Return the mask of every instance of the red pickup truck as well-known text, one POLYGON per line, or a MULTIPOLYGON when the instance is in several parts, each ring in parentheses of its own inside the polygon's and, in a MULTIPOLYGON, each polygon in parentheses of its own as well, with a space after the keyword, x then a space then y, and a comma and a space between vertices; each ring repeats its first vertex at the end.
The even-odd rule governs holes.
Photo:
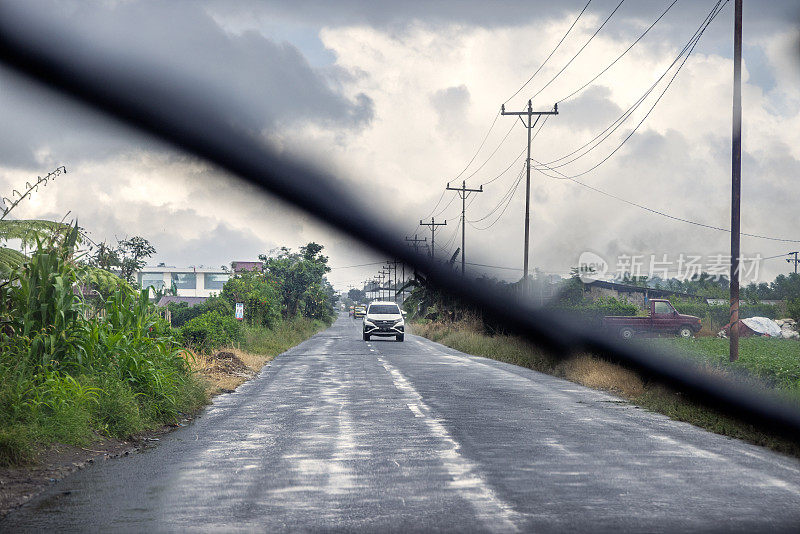
POLYGON ((701 329, 701 319, 695 316, 679 314, 668 300, 656 299, 650 299, 649 316, 608 316, 603 318, 602 323, 604 330, 616 332, 624 339, 629 339, 638 333, 670 333, 686 338, 691 337, 701 329))

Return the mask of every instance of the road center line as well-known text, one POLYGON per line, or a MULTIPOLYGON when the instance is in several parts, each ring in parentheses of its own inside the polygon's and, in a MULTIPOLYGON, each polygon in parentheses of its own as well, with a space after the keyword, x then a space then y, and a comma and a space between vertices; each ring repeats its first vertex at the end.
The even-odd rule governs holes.
POLYGON ((446 444, 448 448, 435 450, 443 466, 451 477, 448 485, 473 507, 477 516, 489 531, 519 531, 515 521, 522 516, 508 504, 499 498, 485 480, 481 477, 475 464, 459 453, 461 446, 449 433, 444 425, 434 417, 431 409, 423 400, 421 396, 402 373, 383 358, 378 356, 378 360, 391 376, 394 386, 411 400, 406 404, 415 417, 421 418, 432 434, 446 444))

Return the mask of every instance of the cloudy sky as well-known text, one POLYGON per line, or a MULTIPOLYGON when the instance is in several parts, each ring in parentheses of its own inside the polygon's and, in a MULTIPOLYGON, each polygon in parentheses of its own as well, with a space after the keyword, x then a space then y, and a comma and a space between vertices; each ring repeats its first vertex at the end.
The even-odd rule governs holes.
MULTIPOLYGON (((511 117, 497 116, 501 104, 520 111, 531 97, 536 110, 549 110, 559 101, 559 115, 548 118, 534 138, 532 159, 551 165, 532 174, 532 264, 546 272, 567 273, 584 251, 598 253, 614 268, 619 256, 642 255, 646 270, 651 254, 676 264, 680 254, 702 256, 705 263, 729 250, 729 234, 670 219, 624 202, 620 198, 673 216, 723 228, 729 226, 733 5, 726 3, 656 106, 650 110, 682 62, 672 65, 717 1, 703 0, 592 0, 544 67, 539 68, 586 6, 586 1, 425 2, 97 1, 52 0, 26 3, 92 43, 160 64, 246 106, 246 124, 268 142, 334 172, 373 215, 396 225, 399 238, 430 235, 418 219, 433 216, 448 223, 437 235, 437 255, 450 255, 459 244, 460 201, 442 191, 449 180, 485 190, 467 201, 467 262, 508 268, 469 266, 507 280, 521 275, 524 214, 524 165, 525 128, 511 117), (612 125, 661 78, 659 82, 621 125, 590 150, 578 150, 612 125), (664 12, 663 17, 632 49, 592 82, 664 12), (621 144, 643 118, 637 132, 621 144)), ((69 172, 14 210, 16 218, 76 218, 97 241, 142 234, 159 250, 154 263, 216 266, 254 257, 282 245, 295 248, 313 239, 325 245, 335 269, 329 277, 339 290, 372 276, 379 266, 347 268, 384 259, 320 223, 208 165, 86 110, 5 70, 0 71, 0 188, 5 195, 62 164, 69 172)), ((742 237, 744 254, 772 256, 800 248, 800 216, 794 202, 800 173, 800 10, 794 0, 745 3, 742 232, 793 240, 797 243, 742 237)), ((759 277, 768 280, 789 267, 781 258, 763 261, 759 277)))

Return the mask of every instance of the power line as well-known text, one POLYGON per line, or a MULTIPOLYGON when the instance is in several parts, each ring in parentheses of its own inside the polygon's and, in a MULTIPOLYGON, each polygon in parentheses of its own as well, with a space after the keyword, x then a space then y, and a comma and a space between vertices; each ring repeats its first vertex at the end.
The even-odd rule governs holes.
POLYGON ((572 97, 576 94, 580 92, 595 81, 617 63, 623 57, 642 39, 646 36, 649 32, 672 8, 679 0, 673 0, 672 2, 650 26, 620 55, 618 57, 595 76, 580 87, 565 97, 558 99, 557 102, 560 103, 572 97))
POLYGON ((519 178, 505 201, 505 206, 503 206, 503 209, 494 221, 485 226, 476 226, 470 222, 470 226, 471 226, 477 230, 487 230, 499 222, 503 217, 511 204, 511 201, 514 200, 514 195, 517 191, 517 189, 522 182, 522 174, 521 172, 519 178))
POLYGON ((478 230, 485 230, 497 224, 507 210, 511 203, 513 199, 515 193, 518 187, 522 180, 522 173, 520 173, 520 176, 515 185, 513 189, 508 197, 504 207, 501 212, 494 221, 486 226, 480 227, 470 223, 472 227, 478 230))
POLYGON ((501 114, 497 113, 494 118, 491 124, 489 129, 485 135, 477 150, 463 170, 459 174, 452 179, 454 180, 460 178, 473 162, 483 147, 496 122, 500 115, 501 114))
MULTIPOLYGON (((718 1, 683 48, 659 78, 620 116, 607 127, 593 138, 581 146, 569 153, 545 163, 552 167, 561 167, 574 162, 587 155, 595 149, 621 126, 645 100, 687 52, 691 53, 705 30, 721 11, 724 6, 720 7, 722 0, 718 1), (553 165, 570 157, 583 150, 589 147, 585 152, 567 162, 557 165, 553 165)), ((685 57, 678 71, 685 62, 685 57)), ((725 0, 726 4, 730 0, 725 0)))
POLYGON ((621 6, 625 0, 620 0, 619 4, 614 9, 611 13, 597 29, 587 41, 569 61, 541 88, 530 98, 532 100, 543 91, 568 68, 571 63, 578 57, 594 38, 603 28, 609 21, 621 6))
POLYGON ((521 87, 505 101, 504 100, 503 105, 507 103, 513 98, 519 94, 534 78, 548 62, 553 55, 558 49, 574 27, 588 7, 592 0, 589 0, 583 8, 565 33, 554 48, 543 62, 521 87))
MULTIPOLYGON (((689 58, 696 45, 699 41, 699 36, 661 93, 644 116, 624 139, 608 154, 596 164, 581 172, 570 176, 573 178, 582 176, 596 169, 607 161, 626 144, 629 139, 637 132, 639 128, 650 115, 666 93, 689 58)), ((589 150, 585 153, 570 161, 554 166, 554 168, 562 167, 573 162, 589 153, 589 150)), ((607 139, 613 131, 602 140, 607 139)))
MULTIPOLYGON (((500 178, 508 172, 513 166, 526 152, 526 148, 523 148, 514 160, 506 168, 493 178, 485 182, 482 182, 482 185, 488 185, 500 178)), ((549 115, 544 117, 541 125, 532 136, 531 141, 535 140, 535 139, 544 127, 547 122, 549 115)))
POLYGON ((495 149, 483 163, 469 175, 466 178, 467 181, 480 171, 491 159, 495 155, 505 142, 514 128, 515 124, 512 124, 511 126, 495 149))
POLYGON ((345 269, 352 268, 368 266, 377 265, 381 265, 384 263, 382 262, 371 262, 373 263, 368 263, 355 265, 351 265, 338 267, 331 267, 331 270, 345 269))
MULTIPOLYGON (((730 229, 720 227, 706 224, 680 217, 675 216, 662 211, 651 208, 587 184, 576 179, 564 175, 555 169, 550 169, 554 172, 562 174, 563 178, 598 193, 649 212, 655 214, 674 220, 714 230, 730 233, 730 229)), ((800 239, 788 239, 742 232, 741 235, 749 237, 780 242, 796 243, 800 243, 800 239)), ((550 178, 556 178, 545 173, 535 166, 535 170, 550 178)), ((541 163, 534 161, 538 165, 545 165, 541 163)))
POLYGON ((512 183, 507 191, 503 195, 497 205, 492 209, 488 213, 482 217, 477 219, 466 221, 469 223, 473 223, 480 222, 488 218, 500 208, 500 206, 504 204, 507 198, 513 196, 513 191, 515 191, 517 186, 521 180, 524 172, 525 168, 523 167, 518 174, 516 179, 512 183))

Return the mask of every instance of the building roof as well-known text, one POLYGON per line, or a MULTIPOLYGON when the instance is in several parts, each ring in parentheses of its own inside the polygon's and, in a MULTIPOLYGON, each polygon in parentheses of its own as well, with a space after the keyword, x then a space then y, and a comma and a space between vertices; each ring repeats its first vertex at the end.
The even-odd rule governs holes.
POLYGON ((234 272, 249 271, 263 271, 263 262, 259 261, 233 261, 232 264, 234 272))
POLYGON ((193 273, 191 272, 204 273, 231 274, 221 268, 201 267, 195 267, 191 266, 187 267, 161 266, 147 266, 142 268, 139 272, 146 273, 193 273))
POLYGON ((157 304, 158 307, 166 307, 170 303, 175 303, 186 302, 189 307, 204 303, 208 297, 188 296, 182 296, 166 295, 161 297, 157 304))

